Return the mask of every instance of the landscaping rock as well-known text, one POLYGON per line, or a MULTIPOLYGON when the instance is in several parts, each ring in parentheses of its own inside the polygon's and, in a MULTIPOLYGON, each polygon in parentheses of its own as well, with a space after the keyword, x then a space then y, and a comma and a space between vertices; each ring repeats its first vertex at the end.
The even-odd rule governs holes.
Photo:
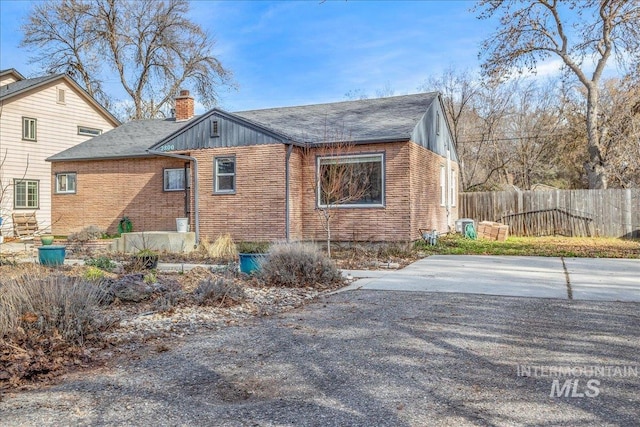
POLYGON ((128 274, 124 276, 119 280, 113 282, 108 288, 109 292, 122 301, 139 302, 145 300, 154 292, 154 288, 144 282, 144 274, 138 273, 134 273, 132 274, 128 274))

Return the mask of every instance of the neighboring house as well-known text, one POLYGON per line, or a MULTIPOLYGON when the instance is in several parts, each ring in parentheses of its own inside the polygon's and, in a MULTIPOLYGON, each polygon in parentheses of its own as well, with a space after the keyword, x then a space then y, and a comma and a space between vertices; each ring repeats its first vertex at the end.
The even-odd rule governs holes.
POLYGON ((318 173, 336 162, 358 163, 372 184, 366 194, 358 200, 336 208, 332 225, 334 241, 408 241, 420 238, 419 229, 448 231, 457 217, 457 157, 439 93, 432 93, 294 107, 278 108, 231 113, 216 109, 194 118, 194 101, 185 90, 176 100, 175 119, 134 121, 50 157, 54 177, 73 174, 77 181, 76 191, 53 195, 53 215, 63 218, 53 226, 55 234, 67 234, 95 224, 114 233, 120 219, 125 216, 132 220, 135 231, 175 230, 176 217, 188 217, 193 231, 209 240, 227 232, 237 241, 324 240, 325 234, 317 208, 322 199, 317 190, 315 179, 318 173), (319 157, 326 144, 335 141, 348 141, 349 153, 336 160, 319 157))
POLYGON ((0 70, 0 216, 3 220, 2 235, 12 235, 11 214, 15 212, 30 213, 35 211, 40 227, 45 230, 61 218, 51 216, 51 191, 65 192, 74 191, 75 182, 72 175, 65 176, 61 173, 57 182, 52 183, 51 166, 45 159, 50 156, 118 126, 119 122, 67 75, 52 75, 28 79, 14 69, 0 70))

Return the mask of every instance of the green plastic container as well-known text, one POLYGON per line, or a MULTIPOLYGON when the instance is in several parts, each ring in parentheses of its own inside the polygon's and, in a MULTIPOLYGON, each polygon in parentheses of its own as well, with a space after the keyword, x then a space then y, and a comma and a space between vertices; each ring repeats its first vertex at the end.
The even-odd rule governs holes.
POLYGON ((59 245, 49 245, 47 246, 43 246, 38 248, 38 252, 39 260, 40 264, 47 266, 54 266, 63 265, 66 253, 66 247, 59 245))
POLYGON ((255 254, 239 253, 240 267, 240 272, 247 274, 252 274, 259 271, 261 263, 265 255, 263 254, 255 254))

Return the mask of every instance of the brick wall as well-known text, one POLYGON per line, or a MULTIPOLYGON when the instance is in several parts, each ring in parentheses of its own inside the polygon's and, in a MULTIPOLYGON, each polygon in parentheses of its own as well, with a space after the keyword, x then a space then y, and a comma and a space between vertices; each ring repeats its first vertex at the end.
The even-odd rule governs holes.
POLYGON ((127 215, 132 221, 135 231, 168 230, 176 231, 175 217, 184 217, 184 192, 163 192, 163 168, 181 168, 185 164, 181 160, 166 158, 150 158, 148 159, 129 159, 90 161, 58 162, 52 163, 52 181, 55 185, 55 173, 60 172, 77 172, 77 194, 55 194, 55 188, 52 188, 52 232, 57 235, 67 235, 90 225, 96 225, 115 234, 120 219, 127 215))
POLYGON ((199 160, 199 183, 200 235, 213 241, 219 235, 230 233, 234 241, 264 241, 283 240, 285 236, 285 163, 287 146, 279 144, 275 144, 209 149, 193 151, 189 154, 199 160), (236 194, 214 194, 214 157, 234 155, 236 159, 236 194))
MULTIPOLYGON (((442 233, 448 231, 446 206, 441 206, 440 171, 440 167, 444 166, 446 171, 447 163, 446 159, 419 145, 411 143, 410 148, 411 173, 410 177, 411 187, 411 235, 413 240, 420 237, 419 229, 431 230, 435 229, 442 233)), ((450 207, 449 222, 452 223, 458 216, 457 207, 450 207)), ((457 174, 458 166, 455 162, 451 162, 452 171, 457 174)), ((449 198, 449 184, 447 180, 447 196, 449 198)))
MULTIPOLYGON (((285 165, 287 146, 282 144, 261 145, 196 150, 188 154, 198 159, 199 183, 200 235, 212 240, 229 232, 235 241, 281 240, 285 238, 285 165), (234 155, 236 159, 236 194, 214 194, 214 157, 234 155)), ((184 161, 164 157, 158 158, 52 163, 52 172, 77 172, 77 193, 72 195, 53 195, 53 234, 65 235, 91 225, 96 225, 113 233, 117 230, 118 221, 124 214, 132 219, 135 231, 175 230, 175 218, 184 216, 184 192, 163 192, 163 168, 181 168, 184 161)), ((419 238, 419 228, 447 231, 446 207, 440 206, 440 166, 447 160, 413 143, 400 143, 359 145, 351 148, 352 153, 385 153, 385 207, 334 209, 335 216, 331 222, 333 241, 407 241, 419 238)), ((315 181, 316 153, 305 156, 300 148, 294 148, 290 161, 290 235, 292 239, 324 241, 326 234, 316 206, 315 181)), ((457 208, 452 208, 451 219, 457 218, 457 208)))

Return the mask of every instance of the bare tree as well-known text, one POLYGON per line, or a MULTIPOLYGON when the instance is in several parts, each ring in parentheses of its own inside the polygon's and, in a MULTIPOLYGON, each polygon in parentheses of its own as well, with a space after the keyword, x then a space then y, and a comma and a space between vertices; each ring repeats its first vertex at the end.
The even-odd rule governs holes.
POLYGON ((205 106, 213 106, 217 101, 217 86, 230 83, 231 75, 211 53, 215 44, 213 39, 198 25, 187 18, 190 3, 185 0, 64 0, 36 3, 23 27, 24 37, 21 45, 34 49, 36 53, 34 61, 40 63, 49 73, 68 73, 84 84, 86 90, 106 105, 113 105, 114 100, 104 89, 104 78, 113 72, 134 105, 129 118, 138 119, 162 116, 180 88, 186 84, 191 84, 205 106))
MULTIPOLYGON (((5 166, 8 156, 8 149, 5 149, 4 152, 0 152, 0 226, 7 224, 7 220, 12 210, 6 206, 12 202, 9 199, 9 190, 14 184, 11 179, 6 179, 4 176, 5 166)), ((24 180, 29 168, 29 154, 27 154, 24 170, 20 180, 24 180)), ((0 228, 0 235, 2 234, 0 228)))
POLYGON ((588 158, 584 165, 590 188, 606 188, 608 183, 601 130, 598 125, 598 107, 599 85, 604 69, 612 55, 616 55, 620 62, 627 63, 631 60, 637 60, 638 47, 640 43, 640 0, 574 0, 561 2, 557 0, 481 0, 476 7, 480 18, 500 17, 500 29, 483 43, 481 57, 485 58, 483 68, 489 75, 503 75, 512 71, 525 69, 534 70, 538 62, 553 56, 560 58, 565 66, 580 82, 586 88, 586 126, 588 158), (594 59, 595 67, 589 76, 589 58, 594 59))
POLYGON ((313 175, 313 183, 317 197, 316 209, 320 217, 326 234, 327 254, 331 257, 332 220, 336 215, 338 210, 343 205, 362 200, 372 196, 374 189, 371 177, 373 167, 370 163, 346 161, 346 157, 354 154, 353 143, 344 142, 326 142, 308 145, 304 149, 303 156, 306 162, 311 162, 315 165, 316 171, 313 175))

